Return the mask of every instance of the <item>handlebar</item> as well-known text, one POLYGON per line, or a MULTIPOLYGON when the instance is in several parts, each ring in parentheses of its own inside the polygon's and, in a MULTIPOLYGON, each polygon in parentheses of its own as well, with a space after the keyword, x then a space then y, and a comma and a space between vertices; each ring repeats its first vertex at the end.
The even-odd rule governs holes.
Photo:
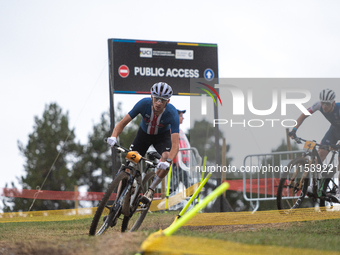
MULTIPOLYGON (((131 150, 124 148, 124 147, 117 144, 114 145, 114 146, 116 150, 120 151, 121 152, 127 152, 131 151, 131 150)), ((108 138, 104 138, 104 142, 107 143, 108 138)))
MULTIPOLYGON (((338 144, 324 145, 317 143, 316 144, 316 145, 323 149, 330 151, 329 148, 329 147, 333 149, 332 150, 340 151, 340 145, 338 144)), ((300 141, 306 142, 310 140, 306 140, 302 138, 295 136, 297 137, 291 138, 294 140, 299 144, 303 143, 300 141)))
MULTIPOLYGON (((127 149, 125 147, 121 146, 116 143, 113 147, 119 152, 123 152, 127 153, 131 151, 133 150, 127 149)), ((156 167, 158 165, 148 159, 142 156, 141 159, 142 160, 146 163, 152 167, 156 167)), ((104 138, 104 142, 107 143, 107 139, 109 138, 104 138)))
MULTIPOLYGON (((304 142, 308 141, 304 139, 296 136, 295 137, 291 139, 295 140, 298 144, 302 144, 301 140, 302 141, 304 142)), ((319 145, 318 143, 317 145, 319 145)))
POLYGON ((130 150, 125 148, 117 144, 114 145, 114 146, 117 151, 122 152, 126 152, 126 153, 130 151, 132 150, 130 150))

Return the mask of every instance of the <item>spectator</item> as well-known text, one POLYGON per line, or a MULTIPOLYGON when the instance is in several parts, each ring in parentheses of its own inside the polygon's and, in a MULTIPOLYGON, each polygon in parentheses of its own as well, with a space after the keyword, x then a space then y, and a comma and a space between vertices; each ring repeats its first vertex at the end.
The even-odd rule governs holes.
MULTIPOLYGON (((173 177, 175 187, 179 187, 178 186, 181 181, 185 187, 189 186, 188 180, 189 182, 189 175, 188 171, 180 167, 183 164, 188 167, 190 167, 190 154, 191 154, 189 150, 180 150, 177 155, 173 162, 173 173, 174 179, 173 177)), ((179 131, 179 149, 183 149, 191 147, 189 142, 185 134, 181 128, 179 131)), ((179 122, 180 126, 183 122, 184 118, 183 114, 187 111, 185 110, 178 110, 177 108, 177 110, 179 117, 179 122)))

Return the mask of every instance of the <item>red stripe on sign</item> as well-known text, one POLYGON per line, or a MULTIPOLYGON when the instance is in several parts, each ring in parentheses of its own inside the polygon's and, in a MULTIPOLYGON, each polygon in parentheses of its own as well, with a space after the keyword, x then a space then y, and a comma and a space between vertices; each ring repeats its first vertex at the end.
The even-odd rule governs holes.
POLYGON ((157 42, 151 41, 135 41, 135 43, 146 43, 153 44, 157 44, 157 42))

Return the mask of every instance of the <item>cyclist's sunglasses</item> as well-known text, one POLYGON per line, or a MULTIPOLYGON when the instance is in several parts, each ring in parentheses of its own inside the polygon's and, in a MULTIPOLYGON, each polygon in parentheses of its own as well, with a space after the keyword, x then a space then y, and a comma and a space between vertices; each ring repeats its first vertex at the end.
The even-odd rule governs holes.
POLYGON ((154 100, 155 98, 156 103, 159 101, 163 104, 167 102, 168 100, 169 99, 160 98, 162 97, 153 96, 154 100))
POLYGON ((329 102, 321 102, 321 104, 326 106, 329 107, 333 104, 329 102))

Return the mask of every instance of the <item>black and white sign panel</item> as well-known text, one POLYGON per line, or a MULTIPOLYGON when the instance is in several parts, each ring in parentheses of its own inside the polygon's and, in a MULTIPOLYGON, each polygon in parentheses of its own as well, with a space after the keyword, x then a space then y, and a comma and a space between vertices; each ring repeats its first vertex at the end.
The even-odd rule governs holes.
POLYGON ((172 86, 174 93, 178 95, 190 93, 190 78, 203 78, 208 82, 218 78, 217 44, 154 41, 129 40, 124 39, 108 39, 110 66, 110 82, 113 89, 113 93, 135 93, 140 94, 145 93, 149 93, 150 88, 154 83, 162 81, 167 83, 172 86))

